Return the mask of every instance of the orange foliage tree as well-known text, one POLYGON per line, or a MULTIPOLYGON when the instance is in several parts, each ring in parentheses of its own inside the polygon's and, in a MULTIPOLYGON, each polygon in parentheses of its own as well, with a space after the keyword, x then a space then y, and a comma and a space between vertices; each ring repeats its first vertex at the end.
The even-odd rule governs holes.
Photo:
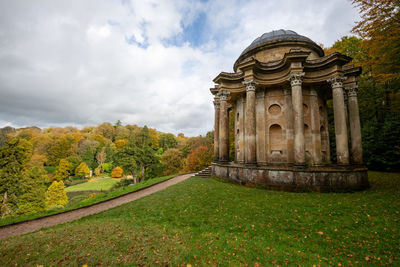
POLYGON ((213 159, 213 147, 211 146, 200 145, 192 150, 188 155, 186 159, 186 162, 185 171, 198 171, 207 167, 210 165, 213 159))
POLYGON ((116 167, 112 170, 111 175, 114 178, 121 178, 123 174, 123 169, 118 166, 116 167))

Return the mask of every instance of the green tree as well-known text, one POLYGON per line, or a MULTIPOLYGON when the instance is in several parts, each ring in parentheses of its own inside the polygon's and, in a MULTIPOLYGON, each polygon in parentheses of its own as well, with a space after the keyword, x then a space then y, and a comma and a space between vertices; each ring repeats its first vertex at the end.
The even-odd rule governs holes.
POLYGON ((31 214, 40 212, 44 211, 46 206, 45 201, 45 196, 46 188, 45 184, 47 177, 47 173, 43 167, 33 167, 27 174, 23 176, 21 183, 21 195, 18 201, 18 214, 31 214))
POLYGON ((53 181, 52 183, 47 190, 45 194, 45 196, 46 208, 49 209, 61 207, 64 207, 68 202, 68 198, 65 190, 65 186, 63 182, 64 181, 53 181))
POLYGON ((159 146, 164 150, 162 151, 166 151, 171 148, 176 148, 178 144, 178 143, 174 135, 170 133, 166 133, 168 134, 160 134, 159 141, 159 146))
POLYGON ((162 156, 161 161, 164 169, 164 173, 165 175, 176 174, 180 171, 182 170, 183 164, 183 158, 182 154, 178 149, 174 148, 171 148, 164 152, 162 156))
POLYGON ((55 172, 54 179, 55 180, 60 181, 65 179, 69 177, 70 173, 71 170, 73 165, 66 159, 61 159, 57 168, 55 172))
POLYGON ((136 157, 135 152, 136 154, 136 149, 135 144, 132 142, 126 145, 123 149, 119 151, 115 154, 115 158, 118 165, 122 167, 125 172, 131 174, 134 178, 136 184, 136 176, 135 172, 137 168, 136 157))
POLYGON ((76 168, 75 173, 76 176, 84 177, 88 177, 90 175, 90 171, 89 168, 85 162, 81 162, 79 166, 76 168))
POLYGON ((32 155, 32 144, 28 141, 24 139, 13 138, 7 141, 4 146, 0 149, 0 193, 1 217, 11 214, 15 212, 18 198, 22 194, 21 185, 21 178, 26 172, 26 166, 32 155))
POLYGON ((75 155, 73 156, 69 156, 67 159, 72 165, 70 173, 71 175, 75 175, 75 171, 77 167, 81 164, 82 160, 83 159, 79 156, 75 155))

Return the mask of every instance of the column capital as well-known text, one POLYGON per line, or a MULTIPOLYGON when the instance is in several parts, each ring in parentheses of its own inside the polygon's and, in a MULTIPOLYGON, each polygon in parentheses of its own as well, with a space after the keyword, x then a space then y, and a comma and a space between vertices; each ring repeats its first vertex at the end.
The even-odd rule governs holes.
POLYGON ((331 84, 331 86, 333 89, 341 87, 340 88, 344 87, 343 86, 343 82, 348 78, 342 75, 337 75, 333 77, 328 79, 327 82, 331 84))
POLYGON ((229 100, 229 98, 230 92, 225 90, 221 90, 221 92, 220 90, 218 94, 217 94, 220 100, 221 101, 225 101, 229 100))
POLYGON ((255 91, 256 89, 257 84, 258 86, 258 81, 257 83, 254 79, 249 79, 251 80, 246 80, 242 82, 246 87, 246 91, 255 91))
POLYGON ((291 85, 291 86, 300 85, 302 84, 302 80, 305 74, 304 72, 294 72, 290 74, 288 80, 290 81, 291 85))
POLYGON ((215 109, 220 109, 220 103, 217 99, 216 101, 213 101, 213 102, 215 109))
POLYGON ((346 94, 347 92, 348 97, 357 97, 358 87, 357 85, 352 85, 354 86, 347 87, 345 88, 346 94))

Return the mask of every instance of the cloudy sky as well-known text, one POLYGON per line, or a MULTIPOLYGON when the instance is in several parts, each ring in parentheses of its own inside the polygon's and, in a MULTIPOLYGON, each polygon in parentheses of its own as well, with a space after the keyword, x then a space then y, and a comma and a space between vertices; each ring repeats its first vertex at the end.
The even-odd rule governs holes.
POLYGON ((123 124, 147 125, 162 131, 176 133, 182 132, 188 136, 204 134, 213 128, 213 115, 212 96, 208 89, 213 86, 212 80, 221 71, 231 72, 234 61, 253 40, 265 32, 278 29, 290 29, 328 47, 348 33, 359 18, 357 9, 353 8, 350 0, 332 0, 328 1, 310 0, 266 0, 254 1, 212 0, 208 1, 118 0, 60 0, 36 1, 0 0, 0 128, 8 125, 16 127, 35 125, 41 127, 73 125, 78 127, 122 120, 123 124))

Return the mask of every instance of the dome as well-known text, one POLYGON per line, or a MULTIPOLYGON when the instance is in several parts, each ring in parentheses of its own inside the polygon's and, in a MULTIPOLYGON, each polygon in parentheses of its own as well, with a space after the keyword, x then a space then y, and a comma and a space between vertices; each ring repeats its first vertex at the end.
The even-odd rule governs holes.
POLYGON ((315 43, 312 40, 307 37, 298 34, 294 31, 290 30, 279 29, 281 30, 276 30, 262 34, 262 35, 254 40, 242 53, 243 54, 260 45, 266 42, 279 39, 298 39, 307 41, 315 43))
POLYGON ((255 56, 256 59, 260 61, 265 62, 277 60, 283 58, 283 54, 286 52, 289 52, 290 48, 304 48, 312 52, 311 58, 316 58, 324 56, 324 52, 323 49, 309 38, 299 34, 292 30, 288 30, 280 29, 281 30, 276 30, 262 34, 261 36, 257 38, 241 53, 239 57, 236 61, 234 65, 234 70, 236 73, 237 65, 245 59, 251 56, 255 56))

